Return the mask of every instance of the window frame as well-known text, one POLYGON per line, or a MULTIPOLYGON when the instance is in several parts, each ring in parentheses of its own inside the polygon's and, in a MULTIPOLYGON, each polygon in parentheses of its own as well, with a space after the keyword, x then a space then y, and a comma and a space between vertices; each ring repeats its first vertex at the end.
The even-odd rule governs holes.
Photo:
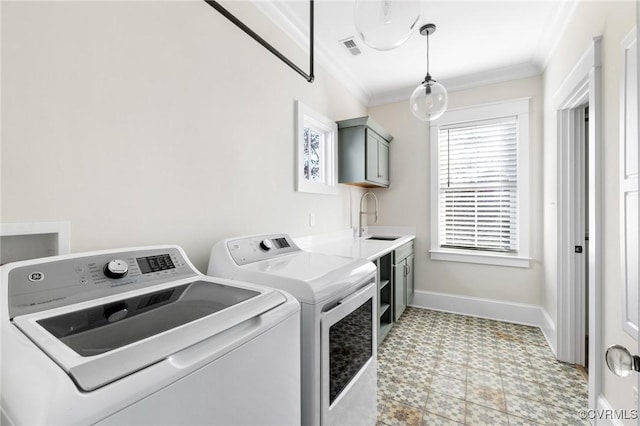
POLYGON ((296 191, 308 193, 325 194, 334 195, 338 193, 337 170, 338 161, 337 154, 337 124, 332 120, 320 114, 301 102, 296 100, 296 191), (322 170, 320 171, 321 181, 313 181, 306 179, 304 171, 305 162, 304 157, 304 131, 305 127, 317 133, 321 134, 321 148, 320 166, 322 170))
POLYGON ((432 260, 437 260, 529 268, 531 260, 529 256, 530 232, 529 200, 530 196, 529 171, 529 97, 496 103, 476 105, 447 111, 439 119, 432 121, 430 127, 431 157, 430 161, 431 169, 431 243, 430 256, 432 260), (517 161, 517 200, 518 234, 517 249, 515 253, 441 247, 439 230, 440 218, 439 151, 439 133, 441 127, 478 121, 497 119, 497 118, 515 116, 518 122, 517 161))

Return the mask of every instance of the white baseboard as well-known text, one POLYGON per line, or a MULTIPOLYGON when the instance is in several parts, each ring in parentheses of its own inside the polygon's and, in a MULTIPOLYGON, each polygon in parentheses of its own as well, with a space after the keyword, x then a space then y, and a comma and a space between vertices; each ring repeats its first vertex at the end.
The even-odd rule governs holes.
POLYGON ((542 314, 542 323, 540 326, 542 332, 554 355, 557 357, 557 334, 556 330, 555 323, 544 309, 540 307, 542 314))
POLYGON ((539 327, 545 332, 545 337, 550 340, 550 344, 555 354, 555 345, 551 345, 551 341, 555 343, 555 326, 549 317, 541 306, 500 301, 496 300, 416 290, 411 306, 472 316, 508 322, 539 327), (550 330, 551 336, 546 335, 545 330, 550 330))

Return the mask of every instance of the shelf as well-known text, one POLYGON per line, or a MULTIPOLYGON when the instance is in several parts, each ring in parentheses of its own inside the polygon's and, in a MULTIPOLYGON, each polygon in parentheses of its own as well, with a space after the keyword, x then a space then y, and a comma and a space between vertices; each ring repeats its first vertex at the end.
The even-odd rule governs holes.
POLYGON ((379 290, 381 290, 383 289, 389 284, 390 280, 386 279, 385 280, 381 280, 379 287, 379 290))
POLYGON ((379 317, 381 317, 387 312, 391 305, 387 303, 382 303, 380 304, 379 313, 379 317))

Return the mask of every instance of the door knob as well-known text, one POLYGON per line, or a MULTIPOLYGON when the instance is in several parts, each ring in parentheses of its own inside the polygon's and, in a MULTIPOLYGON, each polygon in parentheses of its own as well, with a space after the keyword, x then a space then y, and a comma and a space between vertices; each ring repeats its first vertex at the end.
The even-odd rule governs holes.
POLYGON ((605 354, 606 363, 610 371, 618 376, 623 377, 628 376, 633 371, 640 372, 640 356, 631 354, 626 348, 620 345, 612 345, 607 350, 605 354))

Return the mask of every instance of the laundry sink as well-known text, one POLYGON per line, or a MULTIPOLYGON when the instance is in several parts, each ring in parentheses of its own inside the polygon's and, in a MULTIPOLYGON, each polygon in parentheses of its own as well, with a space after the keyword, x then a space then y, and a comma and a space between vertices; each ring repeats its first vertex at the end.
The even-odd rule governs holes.
POLYGON ((374 235, 366 238, 368 240, 393 241, 398 239, 402 237, 399 236, 378 235, 374 235))

